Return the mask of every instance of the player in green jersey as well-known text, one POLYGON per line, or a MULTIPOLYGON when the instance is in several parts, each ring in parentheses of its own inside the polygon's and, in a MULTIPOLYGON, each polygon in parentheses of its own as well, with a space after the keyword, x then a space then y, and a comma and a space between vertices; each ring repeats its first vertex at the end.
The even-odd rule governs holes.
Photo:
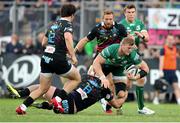
POLYGON ((128 5, 124 8, 124 12, 125 18, 119 22, 124 25, 129 35, 130 34, 134 36, 135 36, 135 42, 137 47, 141 41, 148 42, 149 38, 148 32, 147 31, 142 21, 136 18, 136 9, 135 5, 131 4, 129 5, 128 5))
MULTIPOLYGON (((122 96, 121 92, 122 88, 124 92, 128 90, 126 90, 127 79, 132 80, 139 80, 144 77, 146 76, 149 71, 149 69, 147 65, 144 61, 140 59, 139 55, 135 49, 134 48, 135 43, 134 38, 131 37, 133 36, 129 36, 125 38, 124 38, 122 42, 119 44, 114 44, 104 49, 96 58, 93 63, 93 67, 94 71, 99 78, 101 79, 102 83, 105 88, 109 88, 110 86, 110 84, 107 78, 106 79, 106 75, 111 72, 112 73, 114 78, 121 78, 121 86, 117 93, 117 96, 120 97, 122 96), (140 72, 134 76, 133 74, 125 74, 125 68, 131 65, 136 65, 139 69, 140 67, 140 72), (124 77, 124 81, 122 81, 122 77, 124 77), (124 86, 124 88, 121 87, 124 86)), ((154 111, 147 109, 149 108, 143 107, 143 111, 139 109, 138 112, 142 114, 154 114, 154 111)), ((120 85, 120 83, 115 83, 115 85, 120 85)), ((125 102, 125 94, 123 97, 125 102)))
MULTIPOLYGON (((129 5, 127 5, 124 9, 124 11, 125 19, 121 20, 121 22, 120 23, 124 25, 127 30, 128 34, 133 35, 135 38, 135 42, 137 48, 141 41, 146 42, 148 42, 149 38, 148 32, 147 31, 142 21, 136 18, 136 9, 135 5, 131 4, 129 5)), ((144 93, 144 88, 145 78, 145 77, 138 80, 137 81, 136 90, 136 94, 137 98, 138 106, 139 111, 143 111, 139 113, 145 114, 147 113, 146 112, 151 112, 153 110, 147 109, 149 110, 144 110, 146 109, 144 105, 144 98, 143 100, 144 96, 143 97, 144 93)), ((150 114, 148 113, 146 114, 150 114)))

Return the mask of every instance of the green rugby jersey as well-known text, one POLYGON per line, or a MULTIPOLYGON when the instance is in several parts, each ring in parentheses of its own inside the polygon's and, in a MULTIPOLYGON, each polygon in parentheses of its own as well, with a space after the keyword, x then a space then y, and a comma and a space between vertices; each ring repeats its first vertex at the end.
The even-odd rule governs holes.
MULTIPOLYGON (((145 30, 146 30, 146 29, 142 21, 138 19, 135 19, 133 23, 128 23, 130 22, 126 21, 126 19, 124 19, 119 22, 123 25, 124 25, 125 29, 126 27, 127 32, 133 35, 134 35, 134 31, 142 32, 140 31, 145 30)), ((135 36, 135 40, 136 46, 138 46, 142 39, 141 39, 137 36, 135 36)))
POLYGON ((139 53, 138 55, 137 50, 133 50, 129 55, 125 55, 121 56, 118 54, 118 49, 119 51, 120 44, 113 44, 104 49, 102 51, 100 54, 106 61, 105 60, 105 64, 107 64, 115 66, 124 68, 124 69, 129 66, 133 64, 136 65, 140 64, 142 60, 140 58, 139 53))

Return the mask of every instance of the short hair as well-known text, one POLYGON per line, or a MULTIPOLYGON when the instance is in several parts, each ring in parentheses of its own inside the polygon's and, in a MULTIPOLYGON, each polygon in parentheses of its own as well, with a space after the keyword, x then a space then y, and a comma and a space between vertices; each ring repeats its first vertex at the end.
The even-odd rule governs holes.
POLYGON ((76 7, 72 4, 64 4, 61 9, 60 14, 61 12, 61 17, 68 17, 74 15, 76 11, 76 7))
POLYGON ((131 45, 131 46, 135 45, 135 38, 132 36, 128 36, 124 38, 121 42, 122 45, 127 44, 131 45))
POLYGON ((130 9, 134 8, 136 11, 136 6, 133 4, 129 4, 125 6, 124 9, 124 11, 125 13, 126 9, 130 9))
POLYGON ((169 36, 175 36, 171 33, 168 33, 166 37, 167 38, 169 36))
POLYGON ((103 16, 104 18, 104 15, 110 15, 110 14, 114 15, 114 12, 111 10, 105 10, 103 16))

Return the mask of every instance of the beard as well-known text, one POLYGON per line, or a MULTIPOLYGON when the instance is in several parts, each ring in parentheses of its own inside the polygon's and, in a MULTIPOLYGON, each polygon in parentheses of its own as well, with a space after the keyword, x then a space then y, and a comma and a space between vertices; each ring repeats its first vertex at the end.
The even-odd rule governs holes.
POLYGON ((105 24, 105 28, 108 29, 109 29, 114 25, 112 24, 105 24))

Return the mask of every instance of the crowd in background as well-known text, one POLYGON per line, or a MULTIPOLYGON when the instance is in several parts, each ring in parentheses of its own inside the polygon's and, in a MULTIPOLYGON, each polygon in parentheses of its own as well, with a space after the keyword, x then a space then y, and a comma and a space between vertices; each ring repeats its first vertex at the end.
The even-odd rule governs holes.
MULTIPOLYGON (((36 39, 34 42, 31 36, 33 31, 38 29, 43 26, 43 11, 38 11, 40 12, 34 13, 37 15, 32 14, 30 11, 26 11, 26 8, 40 8, 44 6, 44 2, 48 2, 48 6, 53 7, 60 7, 55 5, 65 2, 73 2, 80 3, 75 6, 79 8, 81 0, 30 0, 15 0, 17 4, 18 5, 18 3, 22 3, 18 6, 19 10, 18 20, 19 22, 19 34, 13 34, 11 29, 10 31, 9 28, 12 28, 12 24, 13 18, 12 14, 14 10, 13 7, 7 4, 1 4, 0 6, 0 10, 2 10, 6 7, 10 6, 10 10, 8 10, 9 16, 9 21, 8 23, 5 19, 8 15, 3 15, 4 13, 0 11, 0 15, 3 19, 1 19, 2 23, 4 23, 1 28, 0 26, 0 36, 4 36, 4 33, 8 33, 5 35, 11 35, 11 41, 6 47, 6 43, 2 44, 2 48, 1 49, 2 53, 13 53, 17 54, 18 53, 29 54, 33 54, 33 53, 37 54, 41 53, 41 52, 43 48, 41 48, 41 41, 40 41, 44 32, 41 32, 37 34, 36 39), (23 2, 35 2, 35 4, 30 5, 22 4, 23 2), (25 25, 24 23, 30 23, 30 27, 23 27, 23 23, 25 25), (30 30, 31 35, 26 35, 23 31, 27 31, 28 30, 30 30), (7 32, 4 30, 8 29, 8 31, 7 32), (26 30, 22 30, 24 29, 22 28, 26 28, 26 30), (17 47, 20 50, 16 50, 17 47), (28 13, 26 16, 24 14, 28 13), (8 26, 10 25, 11 27, 8 26)), ((158 58, 159 56, 159 48, 163 47, 162 46, 157 48, 158 47, 148 47, 146 43, 141 43, 139 47, 140 51, 141 54, 143 58, 158 58)), ((179 8, 180 6, 171 6, 173 5, 177 5, 172 3, 177 2, 179 2, 180 0, 157 0, 159 1, 154 1, 154 3, 159 2, 166 2, 166 8, 170 8, 171 7, 175 8, 179 8)), ((50 14, 49 21, 55 21, 60 14, 59 9, 55 9, 50 14)), ((180 55, 180 36, 176 35, 176 43, 178 50, 178 58, 180 55)), ((119 17, 120 11, 119 13, 119 8, 124 8, 122 7, 124 6, 120 5, 119 6, 115 5, 115 17, 117 16, 119 17), (118 13, 117 15, 116 8, 118 9, 118 13)), ((139 18, 144 21, 145 24, 148 28, 148 22, 147 18, 144 17, 144 14, 139 14, 139 18)), ((89 50, 91 50, 91 53, 83 52, 88 54, 87 55, 91 57, 93 55, 93 51, 92 48, 95 49, 92 45, 89 50)), ((123 1, 129 1, 127 0, 105 0, 108 1, 118 1, 116 2, 123 1)), ((151 7, 157 7, 155 8, 161 7, 157 5, 159 4, 152 4, 151 7)), ((141 2, 146 1, 144 2, 149 2, 149 0, 138 0, 141 2)), ((75 43, 77 43, 79 39, 80 40, 78 36, 77 37, 75 43)), ((0 2, 4 2, 7 0, 0 0, 0 2)), ((8 2, 13 2, 14 0, 8 0, 8 2)), ((86 0, 89 1, 98 1, 96 0, 86 0)), ((145 5, 143 6, 139 5, 139 7, 144 7, 145 5)), ((96 17, 96 22, 98 22, 96 17)), ((120 18, 115 18, 118 20, 120 18)))

